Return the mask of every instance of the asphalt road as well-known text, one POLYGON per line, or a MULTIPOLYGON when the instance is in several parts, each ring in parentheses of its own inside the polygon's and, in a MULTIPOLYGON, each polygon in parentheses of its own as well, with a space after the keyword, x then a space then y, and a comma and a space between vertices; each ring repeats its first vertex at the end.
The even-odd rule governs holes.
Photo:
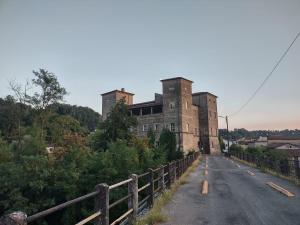
POLYGON ((239 163, 228 160, 222 156, 207 156, 208 166, 208 174, 204 175, 205 165, 205 158, 200 164, 196 170, 188 177, 188 182, 179 188, 170 202, 164 207, 163 212, 168 215, 169 221, 163 225, 195 225, 199 224, 222 225, 300 225, 300 188, 293 184, 285 180, 263 173, 258 170, 239 163), (283 187, 293 193, 295 197, 288 197, 267 185, 266 182, 272 182, 283 187), (202 188, 202 181, 208 180, 208 194, 204 196, 201 192, 202 188), (256 175, 252 176, 246 170, 252 171, 256 175), (236 164, 240 164, 239 168, 236 164))

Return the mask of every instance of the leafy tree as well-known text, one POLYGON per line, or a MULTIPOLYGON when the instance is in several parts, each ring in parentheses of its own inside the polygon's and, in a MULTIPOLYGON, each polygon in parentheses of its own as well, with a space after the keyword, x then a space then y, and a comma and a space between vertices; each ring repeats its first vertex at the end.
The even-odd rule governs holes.
POLYGON ((65 95, 67 94, 65 88, 61 87, 60 83, 58 82, 57 78, 54 74, 43 69, 38 70, 40 71, 33 71, 36 78, 32 79, 33 85, 40 89, 40 92, 36 92, 31 96, 27 95, 27 100, 34 108, 38 112, 39 116, 39 121, 41 128, 41 138, 44 138, 44 128, 48 118, 50 114, 50 105, 57 103, 63 100, 65 95))
POLYGON ((148 142, 150 147, 154 148, 155 145, 155 141, 156 137, 155 133, 151 127, 147 132, 148 142))
POLYGON ((168 162, 169 161, 176 160, 176 159, 184 157, 182 151, 176 148, 176 137, 174 133, 167 129, 163 129, 160 136, 159 140, 160 146, 166 153, 168 162))
POLYGON ((93 110, 87 107, 83 107, 74 105, 64 104, 55 104, 51 106, 53 108, 53 112, 55 112, 60 115, 68 115, 73 117, 80 122, 80 125, 84 127, 90 131, 95 131, 96 128, 100 121, 101 115, 93 110))
POLYGON ((118 139, 126 140, 128 143, 132 139, 133 135, 130 128, 137 126, 137 122, 136 118, 131 116, 127 106, 125 103, 124 99, 121 99, 112 109, 105 121, 101 122, 99 128, 101 131, 94 133, 98 136, 91 137, 91 140, 94 141, 91 145, 98 150, 106 150, 110 142, 114 142, 118 139))

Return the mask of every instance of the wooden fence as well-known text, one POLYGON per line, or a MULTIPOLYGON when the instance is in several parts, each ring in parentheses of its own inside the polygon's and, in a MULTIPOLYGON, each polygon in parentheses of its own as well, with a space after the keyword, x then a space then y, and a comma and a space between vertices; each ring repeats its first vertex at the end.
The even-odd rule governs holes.
POLYGON ((114 225, 124 223, 132 224, 136 219, 142 209, 153 207, 154 199, 160 195, 165 189, 170 187, 186 170, 198 157, 199 153, 198 152, 175 161, 174 161, 155 169, 148 169, 148 171, 140 175, 131 174, 128 179, 110 186, 105 183, 96 185, 95 190, 90 193, 48 209, 27 217, 25 213, 21 212, 17 212, 4 216, 0 220, 0 225, 26 225, 42 219, 56 212, 67 208, 76 204, 90 199, 94 199, 95 208, 94 213, 77 223, 75 225, 83 225, 92 221, 97 225, 114 225), (111 209, 120 204, 126 202, 127 200, 128 210, 113 221, 110 221, 109 213, 111 209), (128 190, 127 195, 111 203, 110 200, 110 191, 127 184, 128 190), (144 186, 139 186, 139 181, 144 180, 144 186))

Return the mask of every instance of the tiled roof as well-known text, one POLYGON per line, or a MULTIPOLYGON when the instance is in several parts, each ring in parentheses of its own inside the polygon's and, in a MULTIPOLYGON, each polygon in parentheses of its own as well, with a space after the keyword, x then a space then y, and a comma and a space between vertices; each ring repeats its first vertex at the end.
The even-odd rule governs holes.
POLYGON ((268 140, 300 140, 300 137, 295 137, 281 136, 268 136, 268 140))

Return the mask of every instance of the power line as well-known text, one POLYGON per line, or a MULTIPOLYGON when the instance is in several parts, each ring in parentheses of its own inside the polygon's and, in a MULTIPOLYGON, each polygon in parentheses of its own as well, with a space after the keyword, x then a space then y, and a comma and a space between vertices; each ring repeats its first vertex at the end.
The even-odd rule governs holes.
POLYGON ((296 41, 300 35, 300 32, 298 32, 298 33, 289 46, 277 62, 271 71, 259 86, 246 102, 235 112, 229 115, 231 117, 237 114, 245 108, 252 100, 264 85, 272 75, 273 73, 277 68, 281 62, 287 54, 290 49, 296 41))

